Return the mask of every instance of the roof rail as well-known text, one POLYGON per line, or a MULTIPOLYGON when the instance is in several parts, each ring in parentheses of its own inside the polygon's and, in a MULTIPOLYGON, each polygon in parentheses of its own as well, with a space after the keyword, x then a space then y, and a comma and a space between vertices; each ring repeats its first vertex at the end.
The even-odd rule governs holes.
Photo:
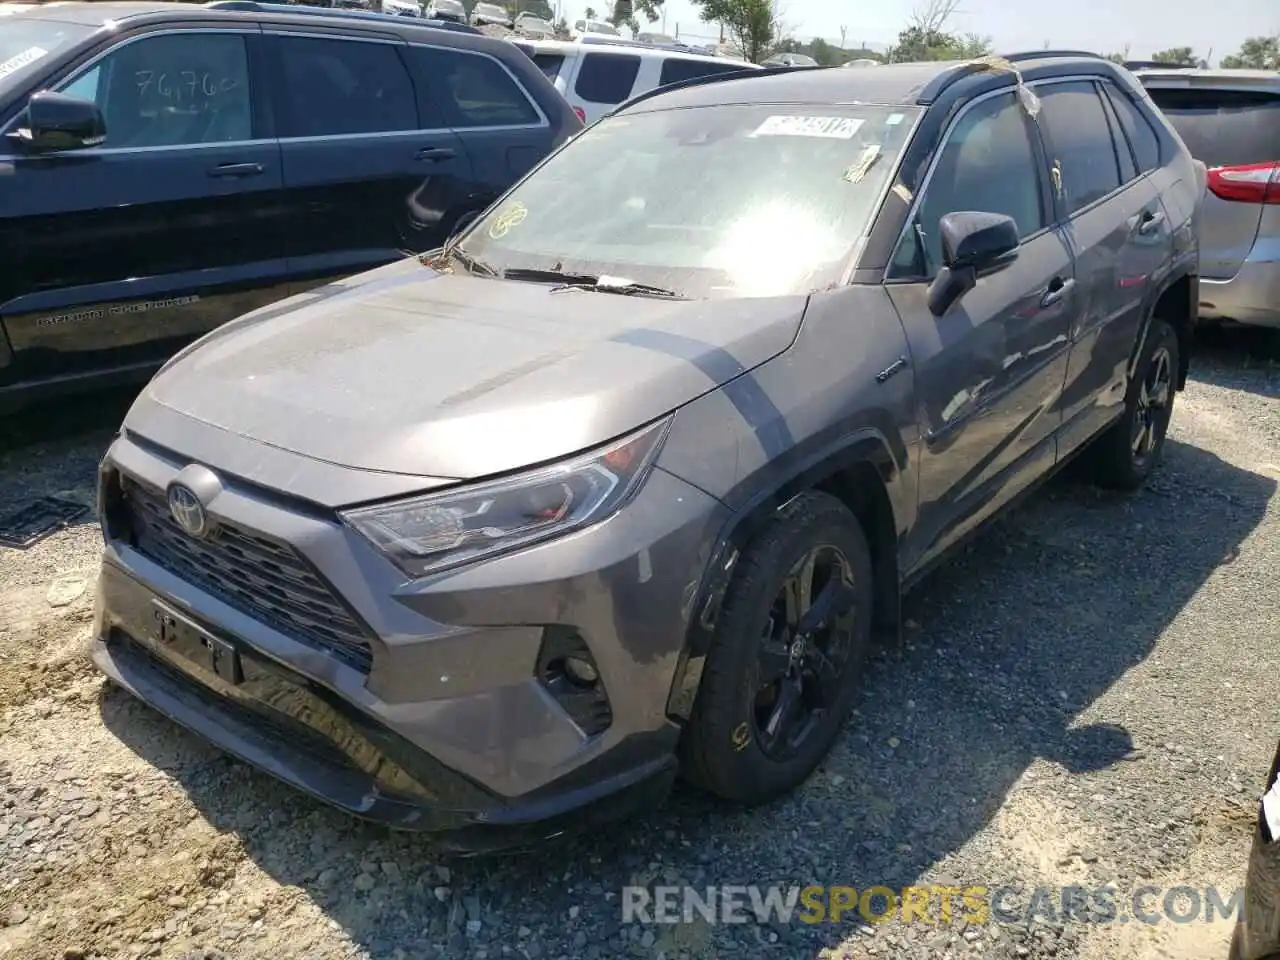
POLYGON ((431 28, 478 34, 483 32, 474 27, 443 20, 402 16, 370 10, 324 6, 318 4, 261 2, 257 0, 212 0, 204 4, 207 9, 248 12, 300 14, 372 21, 384 24, 388 22, 411 23, 431 28))
POLYGON ((656 96, 677 90, 717 82, 751 77, 755 78, 816 69, 812 67, 777 67, 763 70, 759 66, 753 65, 748 67, 736 70, 707 74, 660 86, 644 91, 621 103, 609 113, 615 113, 656 96))
POLYGON ((1131 71, 1150 69, 1156 70, 1169 71, 1190 70, 1201 69, 1200 64, 1176 64, 1162 63, 1155 61, 1124 61, 1125 68, 1131 71))
POLYGON ((1012 63, 1038 59, 1069 58, 1107 59, 1094 51, 1070 50, 1063 49, 1059 50, 1041 49, 1043 50, 1030 50, 1004 54, 996 54, 1000 58, 1012 63))
MULTIPOLYGON (((987 69, 982 57, 973 60, 958 62, 948 69, 942 71, 927 83, 917 99, 917 104, 924 105, 932 103, 947 89, 953 84, 964 78, 987 69)), ((1002 59, 1010 63, 1016 63, 1039 59, 1066 58, 1085 58, 1095 60, 1107 60, 1102 55, 1088 51, 1062 50, 1048 50, 1042 49, 994 55, 996 59, 1002 59)))

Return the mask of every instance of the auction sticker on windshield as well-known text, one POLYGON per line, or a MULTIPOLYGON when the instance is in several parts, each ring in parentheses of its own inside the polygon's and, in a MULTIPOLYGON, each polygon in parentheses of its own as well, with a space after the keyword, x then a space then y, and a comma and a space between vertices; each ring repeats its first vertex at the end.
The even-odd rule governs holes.
POLYGON ((47 55, 48 51, 38 46, 33 46, 0 63, 0 78, 7 76, 47 55))
POLYGON ((851 139, 864 123, 863 119, 843 117, 803 116, 791 115, 775 115, 769 117, 753 132, 752 136, 789 136, 840 139, 851 139))

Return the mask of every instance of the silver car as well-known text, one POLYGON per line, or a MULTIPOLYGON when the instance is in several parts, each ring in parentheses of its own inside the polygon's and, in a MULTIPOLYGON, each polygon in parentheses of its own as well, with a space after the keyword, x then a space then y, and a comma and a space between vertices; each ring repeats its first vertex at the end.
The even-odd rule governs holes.
POLYGON ((1209 167, 1201 242, 1200 317, 1206 320, 1231 320, 1246 324, 1280 328, 1280 72, 1255 70, 1145 69, 1137 73, 1155 103, 1162 109, 1193 155, 1209 167))

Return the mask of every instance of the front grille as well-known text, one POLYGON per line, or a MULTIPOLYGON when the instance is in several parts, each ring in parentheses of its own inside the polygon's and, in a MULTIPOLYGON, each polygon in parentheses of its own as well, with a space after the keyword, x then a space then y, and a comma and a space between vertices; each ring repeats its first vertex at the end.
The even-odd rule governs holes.
POLYGON ((196 539, 184 532, 171 517, 165 495, 122 476, 122 483, 135 545, 140 552, 180 578, 202 588, 230 606, 296 640, 331 653, 350 666, 367 673, 371 664, 371 652, 366 634, 329 587, 292 548, 238 526, 221 521, 207 537, 196 539))

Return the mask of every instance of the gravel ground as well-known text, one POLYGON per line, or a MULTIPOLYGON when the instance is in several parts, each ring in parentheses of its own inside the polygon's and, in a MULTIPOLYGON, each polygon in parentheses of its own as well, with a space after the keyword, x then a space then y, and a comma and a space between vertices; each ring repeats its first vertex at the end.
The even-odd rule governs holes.
MULTIPOLYGON (((1142 884, 1236 887, 1242 882, 1256 795, 1274 749, 1280 693, 1280 598, 1273 585, 1280 562, 1280 366, 1233 337, 1206 342, 1189 389, 1178 398, 1165 465, 1145 493, 1126 499, 1102 495, 1068 476, 1055 481, 909 598, 907 643, 876 660, 858 713, 825 767, 797 796, 754 813, 726 810, 684 790, 648 818, 523 857, 449 861, 424 840, 354 823, 227 758, 100 681, 84 662, 100 537, 90 518, 24 552, 0 552, 0 957, 27 960, 64 957, 337 958, 888 957, 1072 957, 1091 958, 1224 957, 1230 923, 1088 924, 1038 913, 1025 924, 782 923, 622 925, 619 892, 625 884, 965 884, 1035 886, 1116 884, 1122 916, 1129 891, 1142 884)), ((37 493, 59 493, 91 503, 95 465, 128 398, 118 397, 20 419, 0 437, 0 514, 37 493)))

